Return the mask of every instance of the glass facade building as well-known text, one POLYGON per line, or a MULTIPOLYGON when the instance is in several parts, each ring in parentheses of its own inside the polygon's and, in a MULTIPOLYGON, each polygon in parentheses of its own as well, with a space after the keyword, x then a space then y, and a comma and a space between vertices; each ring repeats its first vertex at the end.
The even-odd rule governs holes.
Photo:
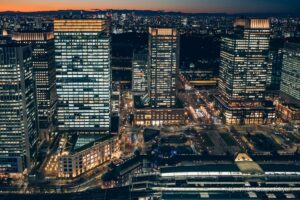
POLYGON ((32 62, 33 66, 34 78, 36 86, 36 93, 40 131, 46 134, 53 130, 54 115, 56 110, 57 96, 56 92, 55 77, 55 71, 54 48, 54 36, 53 32, 15 32, 12 38, 15 42, 26 44, 30 44, 32 48, 32 62))
POLYGON ((110 117, 111 81, 110 52, 110 38, 107 31, 107 24, 105 20, 99 19, 58 19, 54 21, 55 47, 56 70, 58 103, 58 130, 61 132, 87 134, 107 133, 110 129, 110 117))
POLYGON ((290 42, 285 45, 283 58, 282 77, 280 91, 292 97, 298 101, 300 101, 300 44, 298 43, 290 43, 290 42))
POLYGON ((149 59, 149 89, 150 103, 152 108, 168 108, 176 106, 176 82, 178 73, 179 59, 179 36, 177 30, 173 28, 149 28, 149 59))
POLYGON ((269 90, 273 90, 278 91, 280 90, 281 77, 283 58, 283 54, 284 40, 276 39, 271 39, 270 43, 270 47, 269 62, 271 69, 269 72, 269 85, 267 86, 269 90))
POLYGON ((34 93, 35 87, 32 69, 32 54, 30 46, 25 46, 17 44, 9 44, 5 45, 0 45, 0 173, 22 173, 25 169, 29 172, 34 162, 36 155, 36 151, 38 140, 38 126, 36 105, 36 101, 34 93))
POLYGON ((220 78, 219 83, 219 95, 217 99, 217 104, 219 104, 223 114, 224 121, 228 124, 263 124, 271 121, 276 117, 273 109, 266 106, 265 93, 266 91, 268 71, 269 40, 270 34, 270 22, 266 19, 240 19, 235 22, 236 33, 227 37, 222 38, 221 53, 220 78))
POLYGON ((146 52, 136 52, 138 53, 134 53, 132 63, 132 92, 135 94, 142 94, 142 95, 148 92, 148 56, 146 52))

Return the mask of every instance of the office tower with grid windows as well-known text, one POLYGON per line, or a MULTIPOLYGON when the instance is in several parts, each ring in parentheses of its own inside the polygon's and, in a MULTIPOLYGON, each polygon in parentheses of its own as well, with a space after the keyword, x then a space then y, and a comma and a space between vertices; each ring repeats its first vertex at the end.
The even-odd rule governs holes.
POLYGON ((275 92, 280 90, 281 77, 283 58, 283 53, 284 43, 284 39, 279 39, 275 38, 270 40, 270 45, 269 62, 271 70, 270 68, 269 72, 269 83, 267 86, 268 90, 274 91, 275 92))
POLYGON ((298 101, 300 101, 300 43, 296 43, 288 42, 285 46, 284 50, 282 71, 281 84, 280 88, 281 92, 287 95, 288 95, 298 101))
POLYGON ((54 129, 54 118, 56 109, 57 97, 56 93, 55 76, 54 44, 54 36, 53 32, 45 31, 33 31, 31 32, 18 32, 14 33, 12 38, 16 43, 30 44, 32 48, 32 61, 33 67, 34 79, 36 86, 36 93, 37 103, 39 122, 39 129, 42 134, 47 137, 51 136, 49 135, 54 129))
POLYGON ((226 124, 263 124, 272 122, 275 117, 274 108, 272 108, 271 104, 265 100, 265 95, 267 83, 268 67, 269 44, 270 30, 270 23, 268 19, 239 19, 234 22, 235 34, 222 38, 221 53, 220 78, 219 85, 219 94, 217 97, 217 104, 222 111, 222 116, 226 124))
POLYGON ((181 102, 177 100, 177 92, 176 83, 178 75, 179 61, 179 34, 175 28, 159 28, 149 28, 148 60, 148 72, 147 76, 148 86, 148 94, 140 96, 139 98, 135 97, 135 105, 134 122, 136 125, 149 126, 155 126, 181 124, 185 124, 185 111, 181 102))
POLYGON ((26 46, 19 44, 12 43, 8 44, 0 45, 0 174, 12 173, 16 174, 30 171, 35 162, 38 140, 38 123, 36 105, 36 101, 34 93, 35 88, 32 69, 32 54, 30 46, 26 46))
POLYGON ((149 90, 150 104, 152 108, 170 108, 176 106, 176 82, 178 73, 179 59, 179 38, 178 31, 174 28, 149 28, 149 44, 148 48, 149 58, 149 90))
POLYGON ((99 134, 109 132, 110 128, 111 71, 110 62, 110 38, 107 29, 107 21, 100 19, 56 19, 54 22, 55 48, 56 73, 58 102, 58 131, 62 133, 75 134, 99 134))
POLYGON ((146 51, 142 51, 140 52, 134 52, 133 58, 132 61, 132 90, 133 94, 138 95, 143 95, 147 93, 148 93, 148 71, 149 73, 148 64, 148 55, 146 51))
POLYGON ((299 125, 300 123, 300 42, 290 41, 285 44, 283 51, 283 60, 281 76, 280 93, 279 98, 274 101, 278 115, 284 121, 294 124, 299 125))

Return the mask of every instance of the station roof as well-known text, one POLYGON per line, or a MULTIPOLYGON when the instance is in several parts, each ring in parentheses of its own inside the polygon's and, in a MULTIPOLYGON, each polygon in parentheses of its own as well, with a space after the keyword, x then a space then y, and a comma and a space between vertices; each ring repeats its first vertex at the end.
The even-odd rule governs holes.
POLYGON ((300 165, 290 164, 260 164, 261 168, 266 172, 300 172, 300 165))
POLYGON ((168 167, 164 167, 160 169, 160 172, 162 173, 166 173, 185 172, 238 172, 241 170, 234 164, 202 164, 204 165, 188 166, 182 166, 168 167))

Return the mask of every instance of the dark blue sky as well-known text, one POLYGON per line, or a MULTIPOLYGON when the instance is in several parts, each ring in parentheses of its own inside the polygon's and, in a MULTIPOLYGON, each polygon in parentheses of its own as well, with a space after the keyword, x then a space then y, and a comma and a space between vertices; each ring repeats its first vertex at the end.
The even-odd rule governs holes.
POLYGON ((285 13, 300 13, 300 0, 0 0, 0 10, 3 11, 11 10, 16 11, 31 11, 46 10, 69 9, 83 9, 87 10, 92 9, 138 9, 161 10, 173 11, 192 12, 216 12, 239 13, 249 12, 254 13, 268 12, 285 13))

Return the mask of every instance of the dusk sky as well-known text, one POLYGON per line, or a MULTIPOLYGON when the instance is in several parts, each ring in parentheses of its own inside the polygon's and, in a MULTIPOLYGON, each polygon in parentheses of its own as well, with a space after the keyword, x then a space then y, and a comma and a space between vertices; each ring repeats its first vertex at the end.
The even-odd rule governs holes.
POLYGON ((258 13, 265 12, 288 13, 300 13, 300 0, 0 0, 0 11, 35 11, 75 9, 89 10, 94 9, 136 9, 159 10, 173 11, 192 12, 216 12, 239 13, 247 12, 258 13))

